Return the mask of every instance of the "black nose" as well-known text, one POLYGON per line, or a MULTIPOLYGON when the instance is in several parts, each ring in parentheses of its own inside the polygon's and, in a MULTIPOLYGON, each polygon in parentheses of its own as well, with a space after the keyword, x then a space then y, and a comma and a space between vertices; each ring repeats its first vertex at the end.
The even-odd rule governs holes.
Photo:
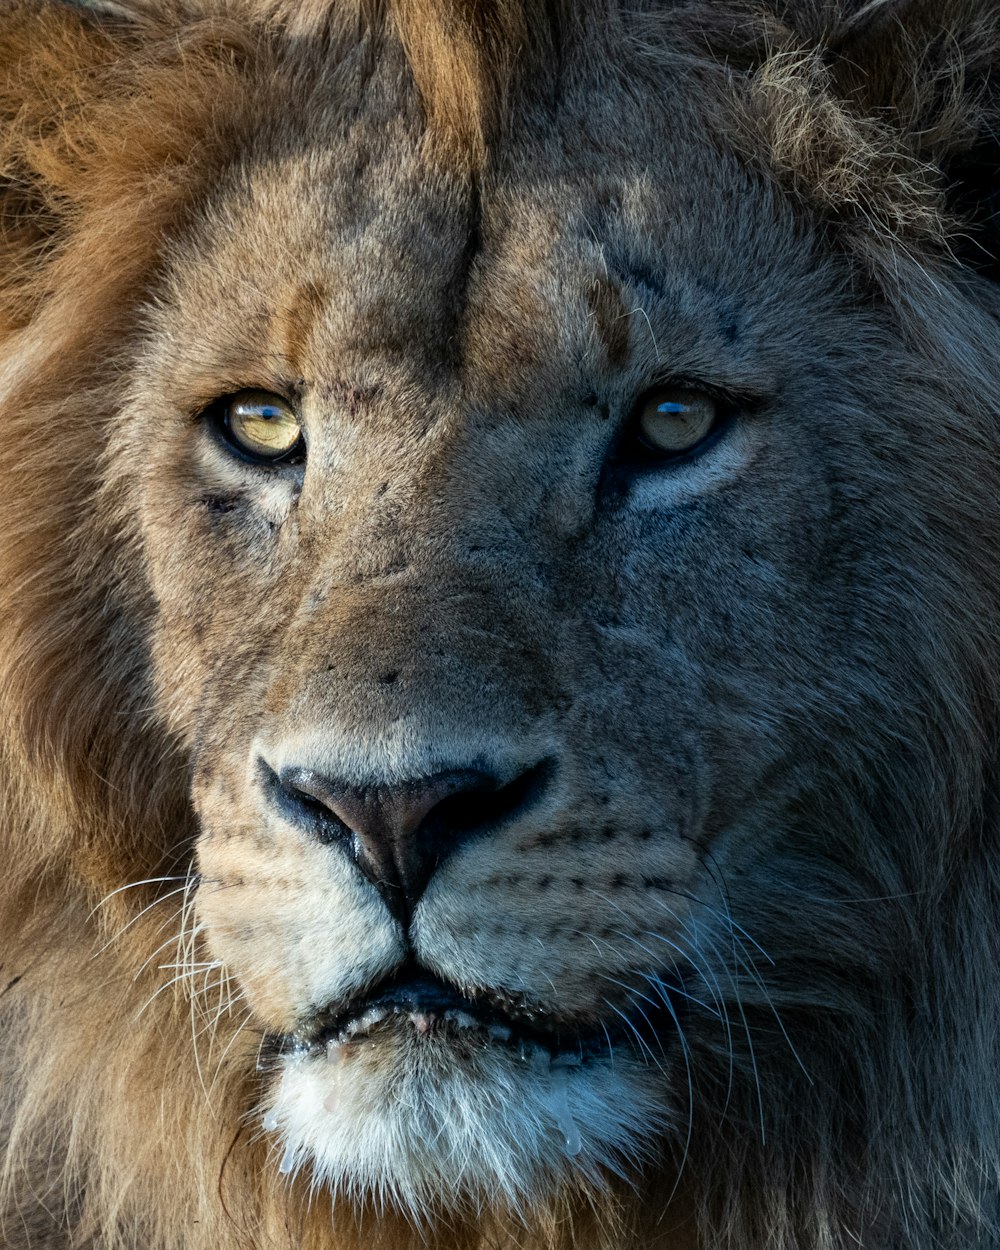
POLYGON ((470 838, 493 830, 535 804, 548 782, 553 765, 547 760, 521 771, 511 782, 478 767, 457 768, 393 785, 351 786, 307 768, 284 766, 277 775, 261 760, 264 782, 272 800, 297 824, 323 839, 340 845, 381 893, 391 912, 405 927, 434 872, 455 849, 470 838))

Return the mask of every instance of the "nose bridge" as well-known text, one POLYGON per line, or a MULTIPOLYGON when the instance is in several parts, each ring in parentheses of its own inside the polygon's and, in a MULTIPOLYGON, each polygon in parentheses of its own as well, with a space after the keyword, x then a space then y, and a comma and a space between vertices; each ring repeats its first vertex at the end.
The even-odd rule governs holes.
POLYGON ((476 703, 476 693, 500 684, 531 687, 547 666, 547 639, 538 629, 531 606, 543 592, 539 584, 529 588, 521 572, 499 563, 493 568, 469 567, 462 576, 448 576, 449 568, 428 571, 419 559, 398 573, 350 585, 332 584, 324 591, 320 609, 301 625, 313 658, 309 668, 328 672, 339 690, 364 703, 366 692, 383 704, 386 700, 436 702, 459 696, 476 703), (522 668, 525 682, 517 681, 522 668))
POLYGON ((497 757, 534 759, 541 722, 558 697, 552 680, 554 631, 541 629, 548 592, 531 521, 538 504, 527 491, 512 495, 496 456, 474 454, 480 445, 464 424, 443 419, 418 446, 405 440, 385 440, 394 455, 380 458, 363 479, 356 475, 345 500, 319 500, 310 523, 309 582, 303 584, 283 651, 295 657, 294 670, 278 677, 268 697, 266 737, 292 739, 280 757, 357 785, 403 781, 460 766, 490 765, 497 757))
POLYGON ((513 416, 503 421, 487 413, 466 410, 458 395, 446 392, 389 408, 359 435, 348 471, 326 486, 309 523, 315 548, 312 556, 321 581, 358 583, 408 573, 425 581, 447 577, 453 586, 479 577, 490 564, 503 563, 508 576, 517 577, 519 568, 538 556, 531 549, 546 498, 539 481, 521 472, 531 432, 513 416))
POLYGON ((374 483, 367 500, 353 500, 350 516, 314 553, 315 571, 296 624, 307 650, 328 653, 327 671, 354 674, 385 685, 421 672, 445 684, 462 666, 475 668, 484 675, 501 665, 507 670, 512 652, 543 642, 536 637, 540 603, 547 593, 539 552, 532 547, 531 505, 523 499, 507 505, 480 475, 473 491, 450 453, 447 471, 412 471, 374 483))
POLYGON ((298 656, 297 670, 273 688, 262 734, 252 746, 251 760, 264 800, 285 819, 344 852, 380 895, 393 916, 406 929, 431 878, 454 850, 522 818, 547 789, 553 769, 551 713, 557 701, 550 637, 538 629, 538 586, 531 587, 525 566, 505 574, 503 564, 466 555, 459 561, 452 545, 435 559, 417 559, 395 574, 326 582, 310 591, 294 624, 289 652, 298 656))
POLYGON ((503 562, 478 564, 470 558, 462 566, 419 559, 397 574, 345 580, 327 575, 310 589, 291 628, 286 653, 296 657, 295 664, 277 679, 267 698, 264 732, 280 760, 315 768, 357 785, 388 784, 449 769, 543 755, 550 734, 549 715, 561 698, 556 685, 552 632, 539 629, 538 601, 545 589, 531 584, 524 568, 507 572, 503 562))

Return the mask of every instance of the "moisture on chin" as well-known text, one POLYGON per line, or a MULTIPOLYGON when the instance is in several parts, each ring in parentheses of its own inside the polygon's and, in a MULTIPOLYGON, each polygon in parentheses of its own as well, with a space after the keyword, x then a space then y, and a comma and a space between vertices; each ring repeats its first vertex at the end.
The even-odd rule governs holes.
POLYGON ((312 1183, 340 1197, 388 1202, 416 1216, 445 1199, 517 1209, 572 1185, 601 1186, 608 1174, 627 1175, 643 1160, 650 1137, 665 1121, 663 1074, 628 1052, 558 1053, 511 1038, 505 1029, 484 1029, 459 1013, 433 1023, 417 1013, 366 1022, 319 1045, 302 1046, 285 1055, 262 1124, 280 1141, 280 1171, 289 1174, 308 1168, 312 1183))

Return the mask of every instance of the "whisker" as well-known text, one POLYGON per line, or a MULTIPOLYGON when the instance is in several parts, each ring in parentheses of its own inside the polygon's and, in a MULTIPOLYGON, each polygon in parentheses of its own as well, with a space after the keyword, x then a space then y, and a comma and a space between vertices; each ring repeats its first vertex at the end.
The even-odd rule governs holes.
POLYGON ((676 1193, 685 1167, 689 1157, 693 1133, 694 1112, 693 1114, 694 1099, 693 1080, 689 1047, 681 1022, 668 993, 663 993, 663 1002, 674 1023, 680 1045, 685 1068, 688 1096, 688 1121, 685 1142, 679 1167, 667 1204, 668 1205, 676 1193))
POLYGON ((87 919, 91 919, 99 909, 104 906, 114 897, 126 891, 147 885, 179 881, 184 881, 184 877, 180 875, 170 875, 151 878, 133 882, 127 883, 105 894, 94 906, 88 914, 87 919))
POLYGON ((641 1050, 647 1054, 651 1063, 662 1073, 666 1075, 661 1063, 629 1016, 608 1000, 604 999, 605 1005, 611 1008, 623 1021, 635 1036, 641 1050))
MULTIPOLYGON (((155 908, 183 891, 184 887, 178 887, 148 904, 135 916, 130 919, 127 923, 117 930, 93 953, 92 958, 98 957, 117 943, 130 928, 155 908)), ((172 923, 179 913, 179 908, 175 908, 172 913, 162 919, 161 923, 157 927, 156 932, 162 931, 164 927, 172 923)))
POLYGON ((214 1090, 221 1075, 223 1066, 226 1058, 235 1043, 243 1034, 253 1017, 251 1009, 245 1006, 243 1019, 234 1031, 232 1036, 224 1049, 217 1062, 215 1071, 210 1088, 210 1095, 214 1090))
MULTIPOLYGON (((735 976, 731 973, 730 980, 733 987, 736 1006, 746 1039, 757 1099, 760 1130, 762 1145, 766 1140, 764 1101, 756 1055, 751 1032, 735 976)), ((734 971, 740 964, 737 948, 737 933, 732 919, 728 892, 719 867, 712 857, 710 851, 706 851, 705 863, 710 876, 715 881, 725 908, 725 918, 730 938, 734 971)))

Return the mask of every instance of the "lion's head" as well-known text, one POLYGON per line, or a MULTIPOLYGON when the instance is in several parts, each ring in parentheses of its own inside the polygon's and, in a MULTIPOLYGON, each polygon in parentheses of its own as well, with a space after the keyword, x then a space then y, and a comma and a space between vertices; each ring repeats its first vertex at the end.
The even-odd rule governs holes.
POLYGON ((990 2, 650 6, 291 3, 197 0, 84 9, 21 0, 0 14, 0 398, 5 432, 0 683, 7 850, 2 947, 6 1235, 13 1245, 120 1247, 625 1246, 745 1250, 995 1245, 998 1215, 995 1005, 1000 401, 992 67, 1000 33, 990 2))

